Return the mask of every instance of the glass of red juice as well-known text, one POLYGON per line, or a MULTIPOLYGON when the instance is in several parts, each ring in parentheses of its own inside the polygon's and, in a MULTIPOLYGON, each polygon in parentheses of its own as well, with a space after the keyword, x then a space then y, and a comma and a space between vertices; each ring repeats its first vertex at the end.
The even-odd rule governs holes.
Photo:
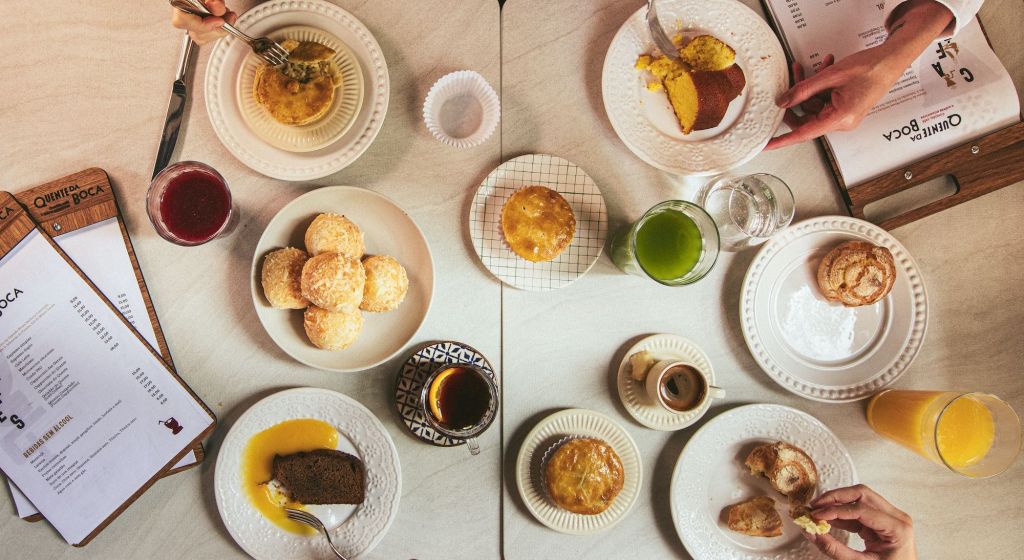
POLYGON ((230 232, 237 220, 230 191, 224 178, 213 168, 203 163, 192 161, 185 161, 171 164, 154 177, 147 194, 147 213, 158 234, 165 239, 179 245, 188 246, 200 245, 230 232))

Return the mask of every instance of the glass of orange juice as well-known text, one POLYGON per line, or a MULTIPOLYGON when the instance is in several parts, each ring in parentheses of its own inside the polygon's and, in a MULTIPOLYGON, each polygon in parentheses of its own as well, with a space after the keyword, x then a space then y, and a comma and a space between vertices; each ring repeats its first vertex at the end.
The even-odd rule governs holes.
POLYGON ((995 396, 983 393, 968 393, 941 391, 886 390, 874 396, 867 406, 867 421, 876 433, 962 475, 974 478, 983 478, 998 475, 1010 467, 1020 452, 1022 443, 1022 431, 1020 419, 1009 405, 995 396))

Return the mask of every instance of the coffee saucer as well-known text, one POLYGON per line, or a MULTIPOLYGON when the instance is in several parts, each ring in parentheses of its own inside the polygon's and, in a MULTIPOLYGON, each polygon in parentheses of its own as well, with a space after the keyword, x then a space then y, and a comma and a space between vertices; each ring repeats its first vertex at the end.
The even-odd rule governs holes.
POLYGON ((420 406, 420 397, 423 384, 433 371, 445 364, 472 364, 478 366, 493 379, 497 381, 494 371, 487 359, 475 349, 465 344, 453 341, 445 341, 423 345, 405 361, 400 369, 396 380, 395 401, 396 409, 403 423, 414 437, 436 446, 449 447, 464 445, 465 441, 451 438, 434 430, 426 420, 420 406))
POLYGON ((710 385, 716 385, 715 375, 708 356, 693 342, 680 336, 669 334, 656 334, 643 339, 631 347, 625 354, 618 368, 617 381, 618 394, 624 407, 637 422, 649 428, 662 431, 673 431, 685 428, 697 422, 704 414, 710 405, 711 399, 697 409, 685 414, 676 414, 665 410, 656 404, 650 402, 643 385, 632 379, 629 364, 629 356, 644 350, 650 351, 655 359, 676 359, 688 361, 707 374, 710 385))

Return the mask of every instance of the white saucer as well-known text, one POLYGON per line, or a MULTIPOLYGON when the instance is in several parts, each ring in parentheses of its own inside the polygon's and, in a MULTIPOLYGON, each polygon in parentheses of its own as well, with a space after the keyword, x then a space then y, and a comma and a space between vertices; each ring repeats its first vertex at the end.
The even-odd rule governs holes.
POLYGON ((516 466, 516 477, 519 493, 527 508, 539 522, 558 532, 577 535, 592 534, 612 527, 627 515, 637 500, 642 484, 642 466, 639 451, 632 437, 611 418, 601 413, 584 409, 568 409, 554 413, 540 421, 527 435, 519 451, 516 466), (600 514, 584 515, 570 512, 552 504, 539 483, 540 473, 540 460, 550 447, 566 436, 580 436, 601 439, 613 448, 621 459, 624 473, 624 486, 609 508, 600 514))
POLYGON ((715 375, 710 361, 705 353, 693 342, 680 336, 669 334, 656 334, 643 339, 634 345, 627 351, 619 365, 617 376, 617 386, 620 399, 624 407, 636 421, 649 428, 664 431, 675 431, 692 425, 702 417, 712 402, 711 398, 699 408, 686 414, 677 414, 667 411, 650 401, 643 386, 632 379, 629 364, 629 356, 646 349, 657 359, 678 359, 688 361, 707 374, 711 384, 715 385, 715 375))

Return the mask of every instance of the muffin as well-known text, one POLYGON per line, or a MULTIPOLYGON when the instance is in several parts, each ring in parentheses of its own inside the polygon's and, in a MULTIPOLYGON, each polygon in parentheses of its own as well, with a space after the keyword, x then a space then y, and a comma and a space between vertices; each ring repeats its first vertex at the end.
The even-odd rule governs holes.
POLYGON ((308 301, 301 293, 301 275, 303 267, 308 258, 307 252, 296 248, 288 247, 270 252, 264 259, 261 272, 261 282, 265 296, 273 308, 282 309, 302 309, 307 307, 308 301))
POLYGON ((566 200, 554 190, 541 186, 528 186, 517 191, 506 201, 502 209, 501 224, 504 237, 512 251, 522 258, 532 262, 543 262, 553 260, 569 246, 575 233, 576 221, 572 208, 566 200))
POLYGON ((387 312, 395 309, 403 302, 408 290, 409 282, 406 270, 397 260, 392 257, 384 255, 375 255, 364 260, 365 280, 363 297, 360 309, 370 312, 387 312))
POLYGON ((574 438, 563 442, 549 454, 544 466, 544 484, 550 499, 557 506, 574 513, 586 515, 594 515, 602 513, 610 507, 624 486, 624 472, 621 460, 612 447, 601 440, 593 438, 574 438))
POLYGON ((344 216, 332 213, 325 213, 317 216, 306 230, 304 240, 308 253, 314 256, 328 252, 339 253, 355 259, 362 259, 365 250, 363 233, 357 225, 344 216))
POLYGON ((333 351, 345 349, 350 346, 357 340, 363 325, 363 317, 360 311, 356 310, 352 312, 333 312, 311 305, 305 310, 303 325, 310 342, 319 348, 333 351))
POLYGON ((359 260, 337 253, 321 253, 306 261, 301 274, 301 293, 311 304, 329 311, 350 313, 356 311, 362 301, 365 281, 365 271, 359 260))

